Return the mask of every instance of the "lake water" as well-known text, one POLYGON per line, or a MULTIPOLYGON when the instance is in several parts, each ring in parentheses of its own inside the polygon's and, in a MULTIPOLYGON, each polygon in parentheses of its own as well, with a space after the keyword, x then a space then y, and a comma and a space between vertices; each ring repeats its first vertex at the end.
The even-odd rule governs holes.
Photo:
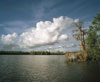
POLYGON ((0 55, 0 82, 100 82, 100 63, 66 63, 66 59, 64 55, 57 56, 55 55, 49 55, 51 56, 43 55, 36 55, 38 56, 30 55, 0 55))

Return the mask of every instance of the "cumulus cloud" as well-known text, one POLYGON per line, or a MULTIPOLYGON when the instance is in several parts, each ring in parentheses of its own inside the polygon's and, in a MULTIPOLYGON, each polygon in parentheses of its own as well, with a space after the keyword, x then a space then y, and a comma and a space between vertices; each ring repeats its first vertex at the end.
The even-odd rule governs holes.
POLYGON ((60 40, 64 40, 68 39, 68 36, 64 34, 63 34, 57 39, 60 40))
POLYGON ((17 39, 18 35, 15 33, 12 34, 4 35, 1 36, 1 40, 4 45, 7 45, 16 44, 17 39))
POLYGON ((36 27, 33 27, 30 31, 24 32, 19 35, 16 33, 6 35, 2 35, 1 38, 2 44, 5 45, 12 45, 19 46, 21 48, 30 48, 43 45, 48 44, 54 43, 60 40, 66 40, 68 38, 67 34, 63 34, 62 32, 67 29, 73 26, 73 22, 78 22, 78 21, 76 18, 75 20, 71 18, 67 17, 59 16, 61 17, 55 18, 54 17, 52 21, 41 21, 36 24, 36 27))

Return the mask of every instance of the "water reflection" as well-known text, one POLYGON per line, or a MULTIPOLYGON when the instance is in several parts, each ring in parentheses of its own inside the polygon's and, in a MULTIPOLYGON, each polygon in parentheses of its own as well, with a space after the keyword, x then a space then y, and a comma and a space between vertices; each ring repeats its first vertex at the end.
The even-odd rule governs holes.
POLYGON ((8 56, 6 55, 2 56, 4 55, 0 56, 0 82, 100 82, 99 73, 100 75, 100 64, 96 63, 66 63, 66 60, 64 56, 45 56, 47 55, 41 56, 42 55, 35 56, 31 55, 33 56, 24 55, 26 56, 22 55, 18 56, 19 55, 12 56, 14 55, 8 56))

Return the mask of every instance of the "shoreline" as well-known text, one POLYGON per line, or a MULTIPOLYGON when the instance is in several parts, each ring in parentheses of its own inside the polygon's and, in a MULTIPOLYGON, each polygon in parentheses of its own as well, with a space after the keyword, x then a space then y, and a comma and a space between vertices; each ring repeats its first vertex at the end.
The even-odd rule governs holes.
MULTIPOLYGON (((1 55, 32 55, 30 54, 0 54, 1 55)), ((64 55, 63 53, 62 55, 64 55)), ((33 55, 34 55, 34 54, 33 53, 33 55)), ((53 55, 53 54, 52 53, 52 55, 53 55)), ((55 55, 55 54, 54 53, 54 55, 55 55)), ((60 53, 60 55, 61 55, 61 54, 60 53)), ((47 56, 48 56, 48 55, 47 54, 47 56)), ((58 54, 58 56, 59 56, 59 55, 58 54)))
POLYGON ((56 52, 44 51, 32 51, 28 52, 20 51, 0 51, 0 55, 63 55, 67 52, 62 52, 58 51, 56 52))

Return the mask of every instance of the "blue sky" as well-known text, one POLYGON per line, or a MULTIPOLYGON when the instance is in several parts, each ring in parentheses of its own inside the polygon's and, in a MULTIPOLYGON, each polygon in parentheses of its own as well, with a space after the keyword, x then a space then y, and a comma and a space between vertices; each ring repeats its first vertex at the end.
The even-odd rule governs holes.
POLYGON ((97 15, 96 14, 100 13, 100 0, 0 0, 0 37, 3 34, 7 34, 15 32, 19 34, 20 34, 28 29, 32 29, 30 28, 35 27, 36 23, 40 21, 48 21, 46 20, 50 21, 54 18, 56 18, 60 16, 67 16, 74 19, 78 18, 80 20, 85 22, 86 23, 87 23, 93 20, 93 17, 97 15))
MULTIPOLYGON (((86 22, 87 21, 91 21, 96 14, 99 13, 100 13, 100 0, 0 0, 0 34, 2 33, 6 33, 8 32, 4 32, 9 28, 10 28, 14 30, 15 31, 17 31, 16 28, 20 28, 24 29, 25 28, 24 25, 28 27, 27 28, 31 26, 31 25, 34 26, 36 22, 37 22, 41 20, 52 20, 52 18, 62 16, 67 16, 73 18, 79 18, 81 20, 86 22), (4 29, 7 28, 6 30, 4 29), (14 24, 11 24, 12 23, 14 24)), ((8 33, 10 33, 9 30, 8 33)), ((19 33, 21 32, 20 30, 19 33)))

